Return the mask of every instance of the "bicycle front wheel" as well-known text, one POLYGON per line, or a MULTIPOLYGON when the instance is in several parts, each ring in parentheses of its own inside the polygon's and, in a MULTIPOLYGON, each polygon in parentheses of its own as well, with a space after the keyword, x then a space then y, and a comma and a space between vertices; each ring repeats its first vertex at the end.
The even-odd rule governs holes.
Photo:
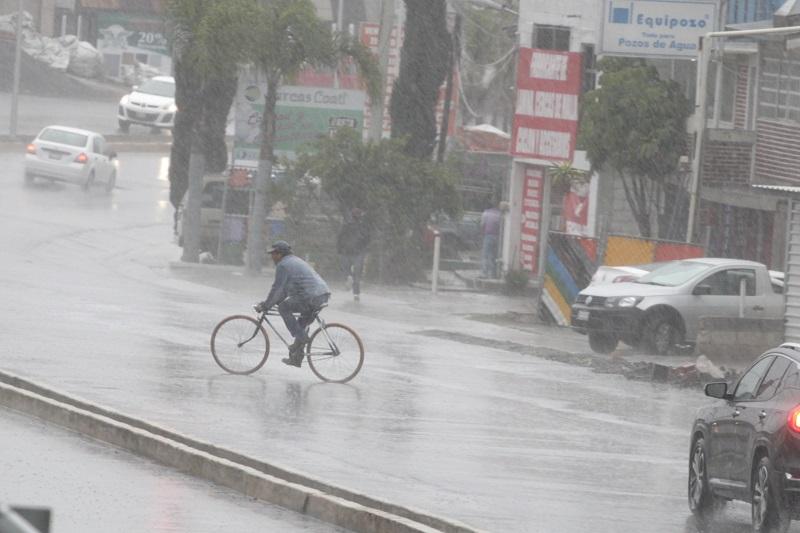
POLYGON ((341 324, 331 323, 322 328, 316 330, 311 337, 306 349, 308 363, 313 373, 322 380, 328 382, 344 383, 349 381, 357 375, 363 365, 364 357, 364 349, 362 341, 356 333, 349 327, 341 324))
POLYGON ((234 374, 249 374, 255 372, 263 366, 267 359, 270 347, 267 333, 257 320, 245 315, 235 315, 223 319, 215 328, 212 334, 210 344, 213 357, 217 364, 225 371, 234 374))

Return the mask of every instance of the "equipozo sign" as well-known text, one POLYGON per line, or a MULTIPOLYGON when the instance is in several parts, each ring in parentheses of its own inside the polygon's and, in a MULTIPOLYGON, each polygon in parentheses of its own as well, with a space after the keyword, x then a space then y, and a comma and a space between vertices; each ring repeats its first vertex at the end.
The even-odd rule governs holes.
POLYGON ((693 58, 697 55, 699 39, 705 34, 716 29, 718 8, 716 1, 681 2, 666 0, 612 0, 604 3, 604 10, 601 45, 603 54, 643 57, 693 58))

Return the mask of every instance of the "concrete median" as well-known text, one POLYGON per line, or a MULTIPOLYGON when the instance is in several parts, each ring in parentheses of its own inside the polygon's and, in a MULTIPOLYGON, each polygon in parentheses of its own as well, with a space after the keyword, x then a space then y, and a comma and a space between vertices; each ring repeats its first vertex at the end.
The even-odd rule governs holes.
POLYGON ((353 531, 364 533, 409 533, 416 532, 479 533, 476 529, 460 523, 376 499, 316 480, 304 474, 277 467, 256 459, 197 440, 64 394, 8 373, 0 372, 0 405, 66 428, 129 451, 180 471, 230 488, 247 496, 277 505, 353 531))

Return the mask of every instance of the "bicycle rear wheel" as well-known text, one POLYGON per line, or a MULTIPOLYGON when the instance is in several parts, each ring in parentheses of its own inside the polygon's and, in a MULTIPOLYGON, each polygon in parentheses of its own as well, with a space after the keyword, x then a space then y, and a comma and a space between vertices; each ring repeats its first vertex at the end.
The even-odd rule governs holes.
POLYGON ((250 374, 261 368, 267 360, 270 346, 267 333, 257 320, 245 315, 233 315, 222 320, 215 328, 212 334, 210 343, 212 355, 217 364, 225 371, 234 374, 250 374))
POLYGON ((364 359, 364 349, 362 341, 356 333, 350 327, 340 324, 332 323, 326 325, 323 332, 322 328, 316 330, 311 337, 306 349, 308 363, 313 373, 322 380, 328 382, 344 383, 355 377, 361 369, 364 359))

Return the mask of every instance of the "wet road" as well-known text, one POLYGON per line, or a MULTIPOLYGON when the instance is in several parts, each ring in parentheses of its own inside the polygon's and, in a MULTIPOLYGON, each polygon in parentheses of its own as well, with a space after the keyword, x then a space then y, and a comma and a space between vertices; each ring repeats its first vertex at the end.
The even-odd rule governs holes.
POLYGON ((255 501, 223 487, 164 469, 144 459, 73 433, 0 408, 3 450, 0 454, 0 502, 13 505, 50 508, 51 512, 51 530, 55 533, 105 533, 111 531, 168 533, 200 533, 274 531, 292 533, 345 532, 340 529, 279 507, 255 501))
MULTIPOLYGON (((22 186, 21 156, 0 154, 4 170, 0 188, 0 287, 6 299, 0 331, 1 368, 50 384, 70 393, 174 429, 355 490, 498 532, 587 532, 656 532, 693 531, 685 499, 689 430, 694 410, 706 400, 696 391, 638 382, 511 352, 415 334, 427 328, 577 351, 586 349, 583 337, 545 327, 534 334, 467 319, 465 313, 503 311, 521 302, 496 296, 447 294, 434 299, 426 293, 395 289, 378 294, 369 285, 358 306, 339 289, 325 315, 353 326, 365 338, 368 362, 352 385, 320 385, 308 370, 283 367, 274 353, 262 371, 250 377, 226 375, 213 365, 208 350, 208 335, 221 316, 246 311, 252 302, 262 299, 271 279, 249 280, 218 269, 170 269, 168 263, 181 255, 172 241, 165 160, 153 155, 122 154, 118 188, 109 196, 98 190, 85 194, 76 187, 53 185, 22 186)), ((747 531, 748 514, 735 505, 721 531, 747 531)))

